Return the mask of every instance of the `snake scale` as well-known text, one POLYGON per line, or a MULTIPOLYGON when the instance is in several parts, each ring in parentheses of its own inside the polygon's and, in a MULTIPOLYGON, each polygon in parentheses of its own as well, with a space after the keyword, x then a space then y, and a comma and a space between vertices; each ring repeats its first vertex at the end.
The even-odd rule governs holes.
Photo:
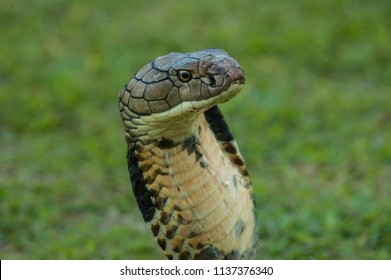
POLYGON ((208 49, 189 53, 172 53, 159 57, 139 70, 122 90, 119 96, 119 111, 125 127, 125 137, 128 149, 127 158, 131 182, 136 200, 144 220, 150 228, 154 237, 168 259, 251 259, 255 257, 257 244, 256 215, 252 188, 244 160, 232 135, 217 105, 234 97, 240 90, 245 81, 245 75, 240 65, 224 51, 219 49, 208 49))

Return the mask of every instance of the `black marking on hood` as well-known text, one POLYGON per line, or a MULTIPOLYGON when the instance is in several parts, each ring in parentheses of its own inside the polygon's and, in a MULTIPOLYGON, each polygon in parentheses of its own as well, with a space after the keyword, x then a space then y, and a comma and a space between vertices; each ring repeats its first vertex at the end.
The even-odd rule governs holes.
POLYGON ((224 119, 224 118, 218 106, 215 106, 211 108, 204 112, 205 117, 217 140, 221 141, 226 142, 234 140, 233 136, 227 124, 224 119))
POLYGON ((136 198, 137 203, 143 218, 145 222, 149 222, 153 219, 155 212, 155 207, 152 201, 150 192, 147 189, 142 170, 140 169, 137 157, 134 150, 128 150, 127 157, 128 165, 128 169, 132 186, 133 192, 136 198))

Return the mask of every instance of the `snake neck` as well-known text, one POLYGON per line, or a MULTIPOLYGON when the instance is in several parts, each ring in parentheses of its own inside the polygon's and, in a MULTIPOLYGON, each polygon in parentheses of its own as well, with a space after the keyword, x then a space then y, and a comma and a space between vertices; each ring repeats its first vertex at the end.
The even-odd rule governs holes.
POLYGON ((172 130, 167 130, 165 136, 151 140, 147 143, 145 141, 129 142, 128 163, 134 192, 140 209, 145 220, 150 227, 159 245, 165 251, 167 258, 192 259, 218 259, 247 257, 254 246, 254 233, 255 224, 253 208, 247 206, 253 204, 253 197, 248 178, 244 177, 221 148, 219 143, 205 118, 204 114, 199 114, 196 118, 188 122, 185 130, 180 130, 178 126, 172 126, 172 130))
MULTIPOLYGON (((220 162, 211 160, 220 152, 219 145, 210 130, 203 114, 198 114, 194 116, 173 124, 167 124, 163 123, 158 126, 151 126, 148 135, 154 134, 155 131, 159 130, 159 137, 149 137, 147 141, 142 137, 136 142, 128 141, 128 150, 132 152, 137 160, 149 187, 151 187, 151 177, 155 178, 164 178, 166 187, 173 185, 185 189, 186 182, 179 175, 187 170, 195 169, 206 173, 217 173, 220 162), (149 168, 144 167, 147 161, 149 168), (153 168, 155 174, 150 174, 153 168)), ((224 156, 220 155, 221 159, 224 156)))

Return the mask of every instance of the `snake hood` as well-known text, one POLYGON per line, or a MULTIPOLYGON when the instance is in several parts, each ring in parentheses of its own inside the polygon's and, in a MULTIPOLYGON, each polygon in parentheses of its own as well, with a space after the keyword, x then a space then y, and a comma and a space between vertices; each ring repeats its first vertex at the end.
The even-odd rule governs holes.
POLYGON ((119 109, 125 128, 125 136, 128 147, 128 168, 133 189, 138 206, 145 221, 149 226, 158 244, 169 259, 243 259, 255 257, 257 247, 255 206, 251 184, 243 158, 233 137, 217 105, 227 101, 238 93, 245 81, 244 73, 239 64, 224 51, 217 49, 208 49, 189 53, 172 53, 159 57, 139 70, 119 94, 119 109))

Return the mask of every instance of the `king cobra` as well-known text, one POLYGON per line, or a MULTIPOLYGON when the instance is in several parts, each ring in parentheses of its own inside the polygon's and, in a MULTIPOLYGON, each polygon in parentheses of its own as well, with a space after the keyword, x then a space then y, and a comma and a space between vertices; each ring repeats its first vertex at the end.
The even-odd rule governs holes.
POLYGON ((208 49, 189 53, 172 53, 159 57, 139 70, 122 90, 119 96, 119 110, 125 129, 128 169, 133 190, 142 217, 149 227, 158 244, 168 259, 255 259, 257 244, 256 216, 253 193, 245 162, 231 133, 217 105, 233 98, 241 89, 245 81, 245 75, 240 65, 223 50, 215 49, 208 49))

